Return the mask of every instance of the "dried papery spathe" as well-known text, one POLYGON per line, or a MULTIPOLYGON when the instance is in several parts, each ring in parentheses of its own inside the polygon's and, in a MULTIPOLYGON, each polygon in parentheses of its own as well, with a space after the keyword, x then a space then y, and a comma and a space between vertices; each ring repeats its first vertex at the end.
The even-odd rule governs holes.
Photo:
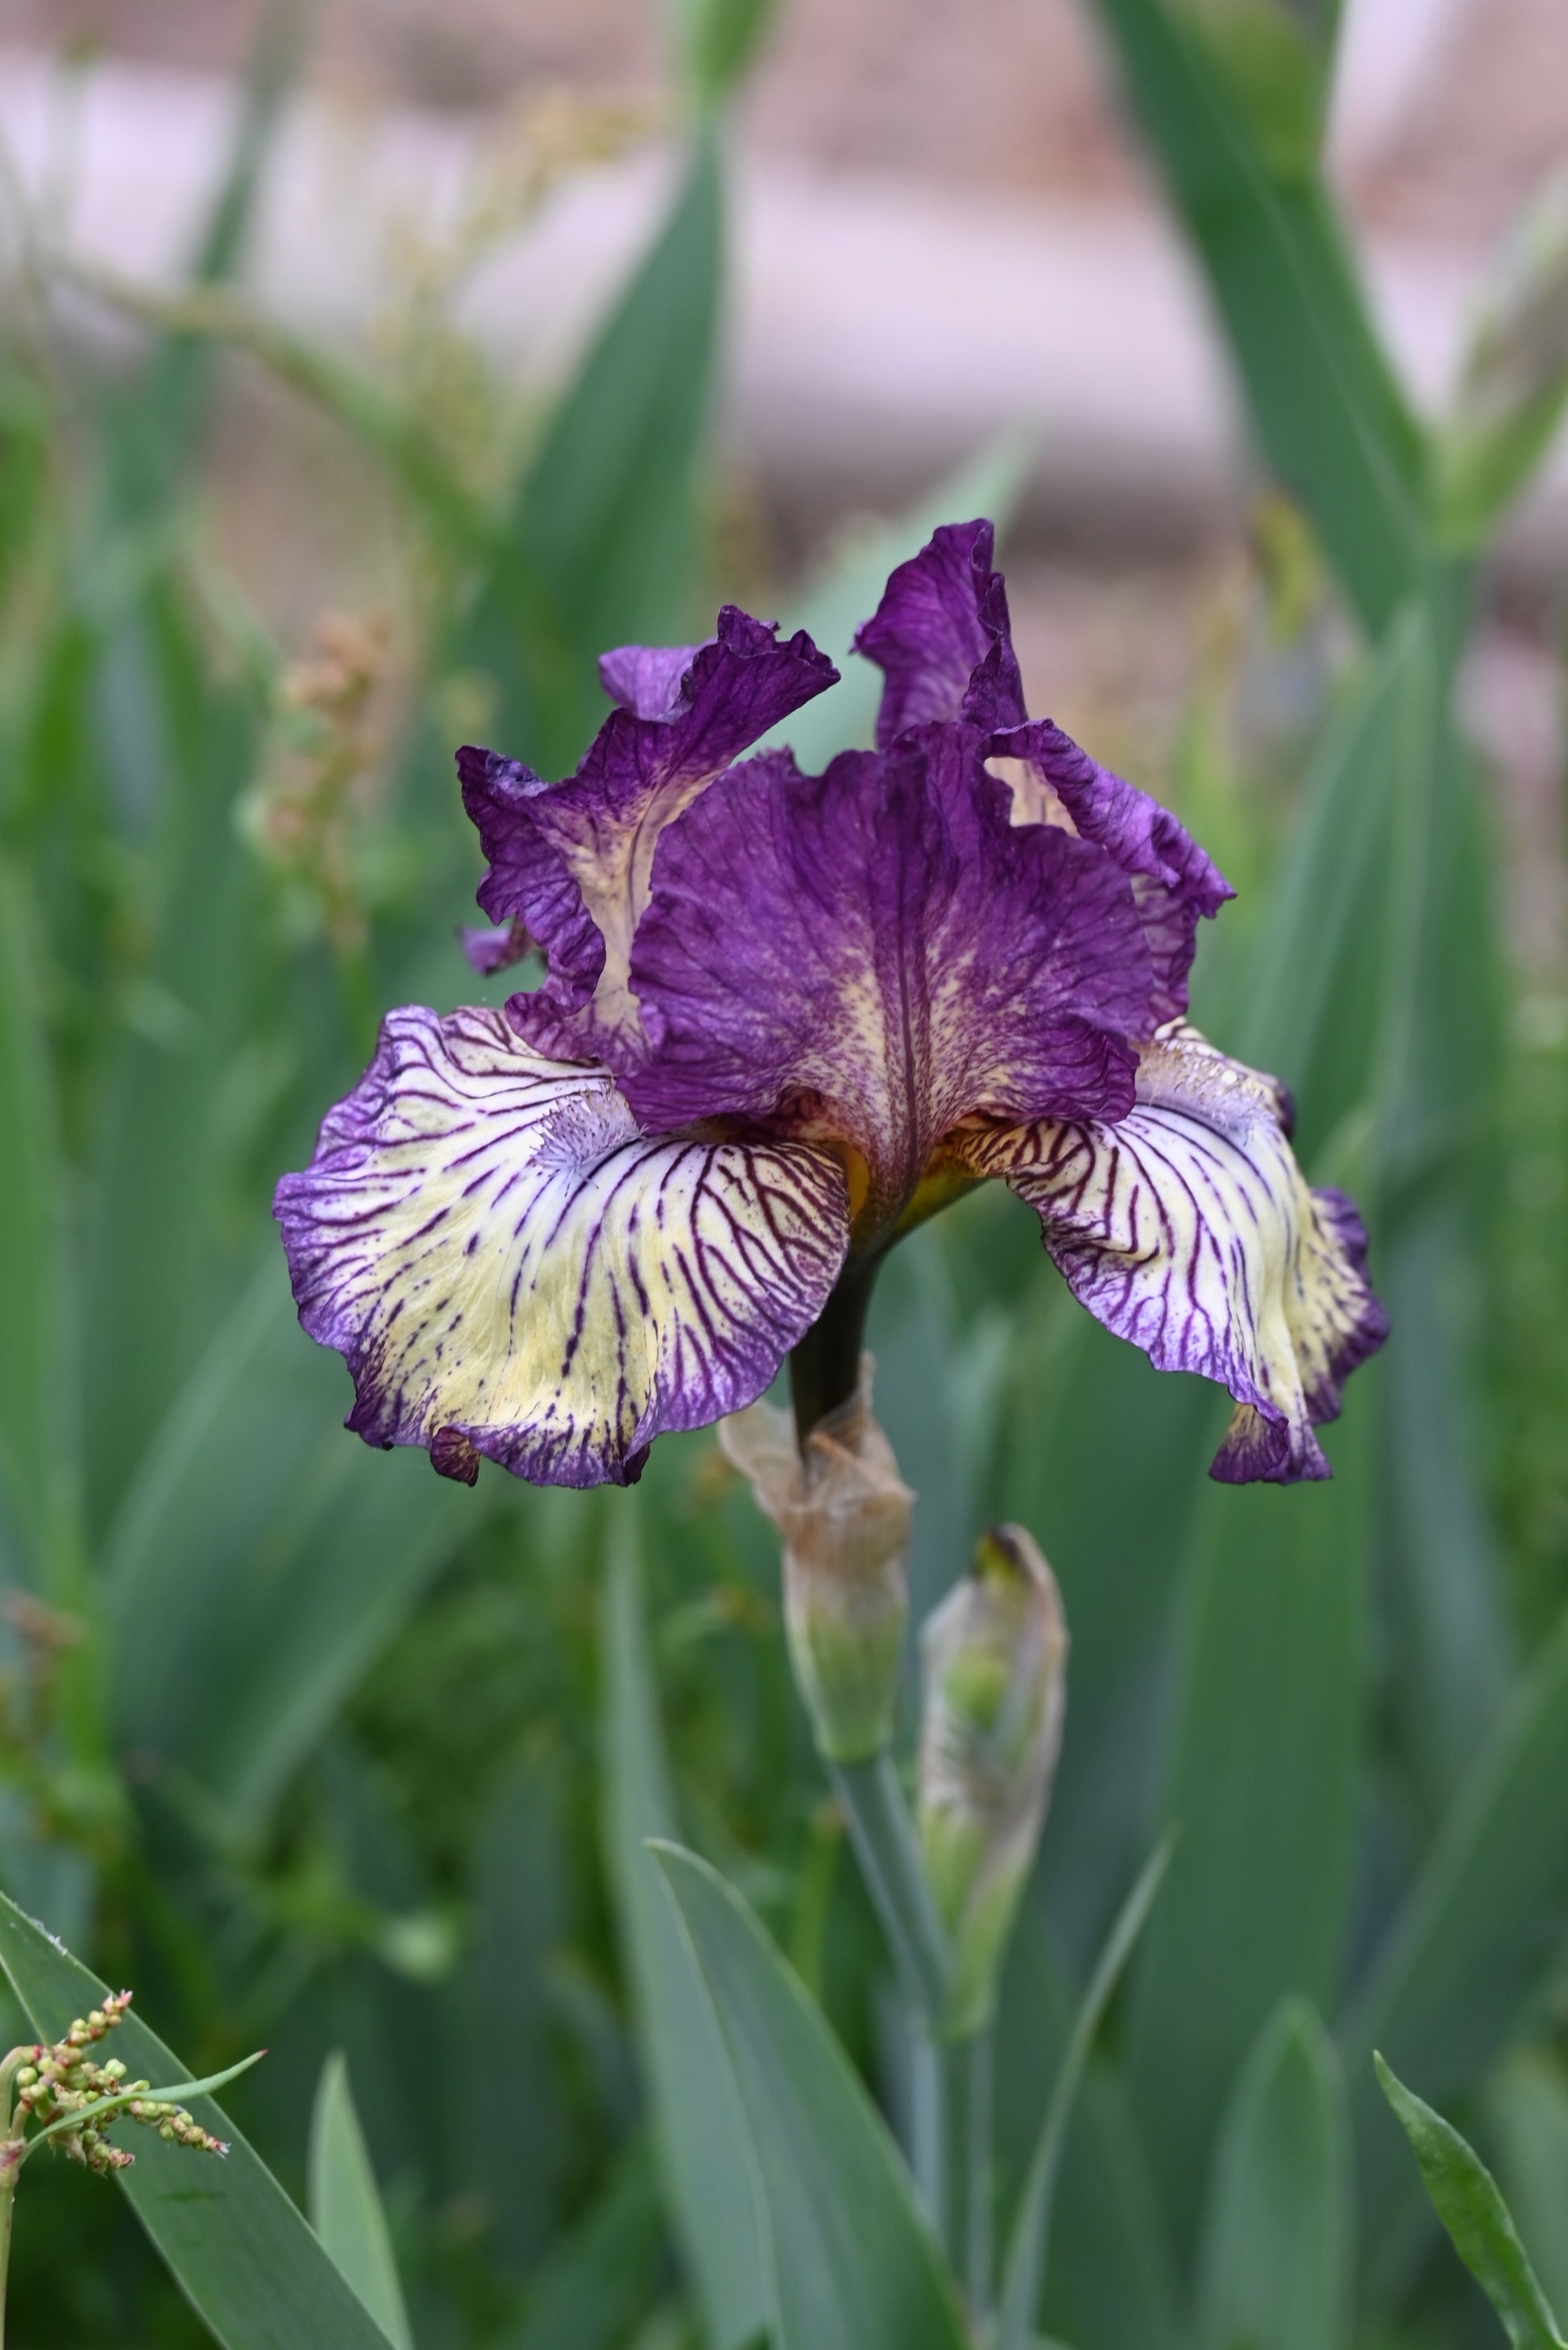
POLYGON ((864 1357, 857 1396, 817 1424, 802 1448, 791 1416, 763 1402, 721 1423, 720 1439, 728 1458, 749 1480, 758 1505, 781 1533, 786 1627, 796 1679, 807 1704, 820 1750, 832 1762, 851 1763, 880 1754, 891 1742, 908 1609, 907 1564, 914 1495, 899 1476, 892 1449, 871 1411, 872 1362, 864 1357))

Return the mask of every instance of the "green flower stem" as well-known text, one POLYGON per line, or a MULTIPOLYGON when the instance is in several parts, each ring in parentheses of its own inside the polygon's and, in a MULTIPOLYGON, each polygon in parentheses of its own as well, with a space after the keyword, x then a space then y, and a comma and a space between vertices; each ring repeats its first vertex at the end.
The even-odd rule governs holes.
POLYGON ((0 2062, 0 2119, 8 2137, 11 2133, 14 2105, 15 2076, 23 2065, 35 2060, 36 2052, 33 2046, 25 2044, 12 2049, 0 2062))
POLYGON ((994 2253, 992 2222, 992 2041, 989 2030, 960 2040, 937 2040, 922 2034, 913 2047, 912 2138, 911 2161, 920 2199, 955 2278, 961 2282, 972 2322, 981 2335, 992 2309, 994 2287, 994 2253))
POLYGON ((16 2140, 9 2140, 0 2147, 0 2350, 4 2350, 9 2260, 12 2241, 15 2197, 19 2168, 20 2147, 16 2140))
POLYGON ((799 1443, 804 1451, 809 1434, 824 1418, 851 1400, 857 1392, 866 1320, 881 1255, 848 1260, 819 1319, 794 1348, 789 1358, 792 1399, 799 1443))
POLYGON ((849 1827, 859 1865, 886 1934, 907 1996, 927 2031, 934 2037, 940 2032, 951 1973, 950 1950, 925 1876, 914 1825, 889 1752, 867 1760, 828 1766, 849 1827))
POLYGON ((956 2123, 953 2134, 963 2204, 954 2239, 955 2266, 960 2259, 971 2314, 978 2324, 990 2315, 994 2272, 992 2200, 993 2091, 993 2038, 989 2028, 949 2048, 949 2063, 958 2076, 952 2087, 956 2123))

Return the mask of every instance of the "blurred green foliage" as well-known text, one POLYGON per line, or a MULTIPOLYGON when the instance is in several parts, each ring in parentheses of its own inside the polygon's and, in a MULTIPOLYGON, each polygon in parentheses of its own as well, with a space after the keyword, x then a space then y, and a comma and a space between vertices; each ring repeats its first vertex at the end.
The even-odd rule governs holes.
MULTIPOLYGON (((303 2206, 311 2114, 324 2066, 342 2051, 421 2350, 743 2350, 768 2297, 734 2209, 733 2131, 788 2147, 830 2116, 837 2169, 774 2211, 804 2293, 834 2199, 863 2198, 892 2272, 921 2258, 902 2189, 819 2016, 906 2134, 910 2054, 889 2017, 886 1960, 788 1679, 768 1533, 705 1437, 665 1440, 635 1493, 533 1493, 487 1471, 473 1494, 339 1428, 337 1361, 298 1335, 268 1216, 271 1186, 363 1060, 376 1012, 476 992, 453 934, 471 913, 478 858, 457 810, 454 712, 551 774, 569 769, 599 711, 594 656, 630 638, 680 641, 735 582, 722 574, 710 429, 725 236, 721 112, 767 14, 753 0, 686 7, 684 164, 668 213, 575 379, 547 412, 521 411, 469 355, 481 448, 431 405, 431 380, 297 345, 234 289, 289 68, 289 27, 269 22, 191 288, 175 297, 95 283, 146 338, 112 367, 59 330, 64 258, 23 241, 0 350, 0 1877, 206 2072, 265 2042, 232 2109, 303 2206), (343 620, 286 650, 245 606, 212 551, 203 439, 225 367, 259 365, 330 418, 379 472, 407 574, 388 633, 343 620), (673 1970, 645 1834, 680 1835, 750 1903, 814 2008, 724 1897, 685 1863, 683 1902, 793 2063, 759 2041, 737 2065, 743 2113, 715 2116, 714 2025, 673 1970)), ((1266 465, 1295 502, 1264 524, 1317 542, 1359 647, 1321 694, 1301 757, 1227 768, 1226 698, 1249 681, 1239 666, 1199 690, 1172 757, 1179 794, 1236 868, 1261 878, 1199 972, 1200 1016, 1296 1087, 1310 1170, 1363 1194, 1397 1335, 1332 1440, 1332 1486, 1283 1493, 1208 1488, 1216 1399, 1196 1382, 1163 1378, 1069 1305, 1031 1222, 1002 1191, 977 1194, 891 1263, 877 1299, 878 1410, 919 1488, 917 1614, 950 1582, 985 1520, 1017 1517, 1055 1565, 1074 1632, 1069 1733, 1046 1847, 1011 1964, 999 2033, 998 2220, 1005 2229, 1035 2155, 1054 2076, 1097 1950, 1160 1826, 1181 1828, 1152 1924, 1085 2070, 1061 2148, 1042 2323, 1075 2350, 1464 2350, 1480 2312, 1421 2199, 1377 2090, 1373 2043, 1493 2145, 1525 2229, 1568 2230, 1568 1020, 1563 972, 1517 982, 1497 942, 1480 764, 1452 714, 1474 555, 1542 438, 1557 380, 1532 380, 1466 475, 1461 532, 1449 463, 1408 409, 1367 316, 1314 151, 1333 11, 1102 0, 1129 91, 1209 274, 1266 465)), ((99 2181, 28 2171, 13 2285, 16 2334, 175 2347, 203 2336, 116 2197, 99 2181)), ((785 619, 815 624, 836 653, 887 568, 954 508, 1002 501, 1012 448, 781 590, 785 619)), ((374 2263, 353 2106, 329 2109, 346 2167, 325 2232, 374 2263)), ((853 2297, 785 2321, 856 2336, 853 2297)), ((1303 639, 1321 594, 1275 598, 1303 639)), ((933 2341, 950 2337, 940 2294, 919 2311, 933 2341)), ((1542 2277, 1562 2274, 1561 2243, 1532 2247, 1542 2277)))

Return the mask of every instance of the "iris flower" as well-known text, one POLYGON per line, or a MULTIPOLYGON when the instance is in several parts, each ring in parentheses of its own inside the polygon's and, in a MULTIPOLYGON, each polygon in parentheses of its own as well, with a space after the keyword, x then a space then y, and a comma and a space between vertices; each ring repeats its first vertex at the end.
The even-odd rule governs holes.
POLYGON ((1235 1410, 1210 1473, 1229 1482, 1328 1475, 1314 1427, 1335 1416, 1345 1378, 1386 1336, 1357 1212, 1341 1192, 1308 1190, 1292 1152, 1285 1088, 1214 1049, 1184 1018, 1198 923, 1233 892, 1171 815, 1024 709, 990 525, 948 525, 893 576, 856 645, 885 675, 876 743, 807 775, 786 749, 742 754, 838 674, 815 647, 727 607, 701 647, 616 650, 600 666, 614 707, 574 777, 550 785, 515 760, 470 747, 458 754, 465 802, 488 860, 474 958, 490 967, 530 942, 545 954, 543 983, 495 1008, 390 1012, 368 1073, 326 1119, 311 1166, 279 1183, 276 1205, 304 1327, 347 1359, 357 1394, 348 1424, 373 1445, 421 1444, 441 1474, 472 1482, 483 1455, 529 1481, 581 1487, 635 1480, 657 1435, 707 1425, 753 1402, 791 1355, 803 1431, 854 1393, 866 1300, 879 1260, 915 1224, 982 1180, 1001 1180, 1038 1212, 1044 1245, 1081 1304, 1162 1368, 1199 1372, 1230 1390, 1235 1410))

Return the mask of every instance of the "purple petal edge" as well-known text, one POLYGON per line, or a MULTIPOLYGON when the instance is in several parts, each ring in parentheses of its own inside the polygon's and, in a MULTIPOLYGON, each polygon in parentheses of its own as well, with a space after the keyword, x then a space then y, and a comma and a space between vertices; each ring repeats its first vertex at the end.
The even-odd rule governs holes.
POLYGON ((514 918, 507 923, 493 926, 462 926, 459 938, 467 962, 479 976, 489 976, 521 961, 533 951, 535 943, 525 926, 514 918))
POLYGON ((597 664, 601 683, 609 699, 639 719, 668 723, 690 706, 691 671, 702 644, 677 647, 623 646, 601 654, 597 664))
POLYGON ((931 722, 965 720, 985 728, 1017 724, 1025 717, 1018 664, 1012 650, 1003 577, 992 567, 995 531, 988 520, 941 525, 921 551, 892 572, 877 611, 857 632, 853 649, 883 671, 885 682, 877 723, 877 744, 885 751, 908 727, 931 722))
POLYGON ((1054 722, 1044 720, 996 730, 991 737, 991 756, 1021 762, 1049 787, 1080 835, 1104 848, 1132 879, 1157 971, 1156 1018, 1162 1023, 1183 1014, 1187 1007, 1187 983, 1196 947, 1198 919, 1210 918, 1236 893, 1219 868, 1170 812, 1150 795, 1093 759, 1054 722))
MULTIPOLYGON (((639 908, 617 900, 615 920, 593 900, 596 884, 611 885, 623 866, 646 866, 661 827, 774 724, 836 681, 839 672, 803 630, 781 643, 776 628, 728 605, 720 612, 715 637, 694 649, 622 648, 607 657, 607 682, 650 708, 618 707, 609 714, 572 778, 551 785, 520 762, 470 744, 457 754, 464 803, 490 866, 477 899, 493 923, 520 919, 545 953, 553 1018, 566 1023, 592 998, 609 961, 623 970, 630 939, 621 935, 639 908)), ((574 1041, 577 1052, 593 1049, 587 1038, 574 1041)))

